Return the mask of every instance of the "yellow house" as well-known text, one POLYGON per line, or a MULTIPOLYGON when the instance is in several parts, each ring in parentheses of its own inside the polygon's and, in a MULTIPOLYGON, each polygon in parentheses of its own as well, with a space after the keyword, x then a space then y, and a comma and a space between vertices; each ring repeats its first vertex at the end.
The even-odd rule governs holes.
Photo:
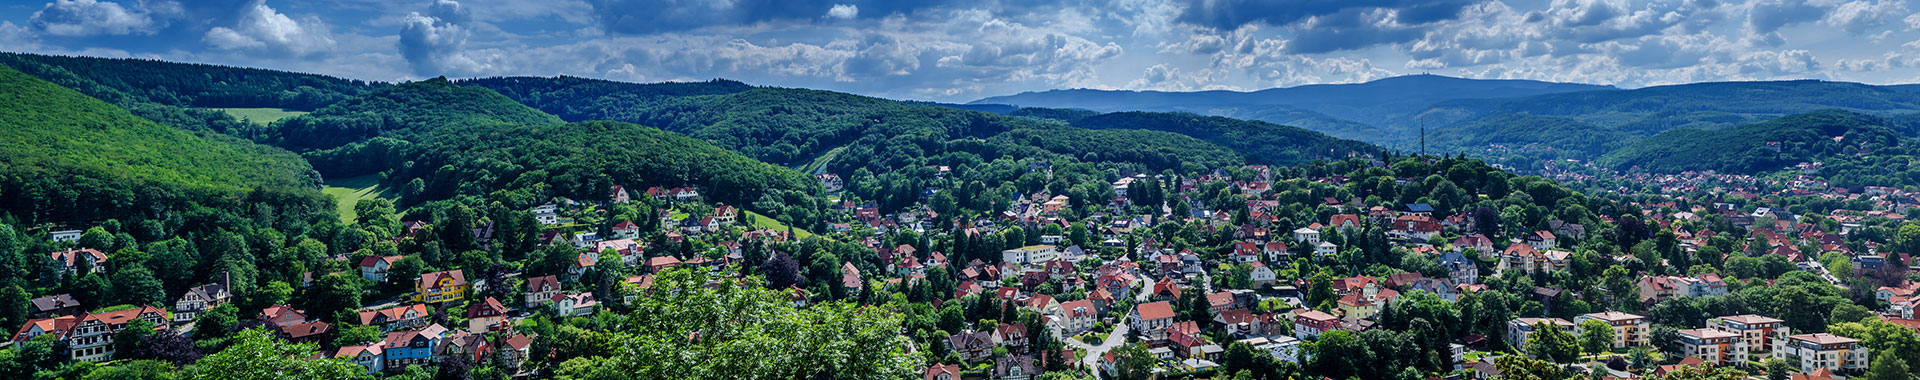
POLYGON ((461 300, 465 298, 468 292, 468 283, 460 269, 451 271, 435 272, 422 274, 416 283, 416 289, 415 302, 436 303, 461 300))

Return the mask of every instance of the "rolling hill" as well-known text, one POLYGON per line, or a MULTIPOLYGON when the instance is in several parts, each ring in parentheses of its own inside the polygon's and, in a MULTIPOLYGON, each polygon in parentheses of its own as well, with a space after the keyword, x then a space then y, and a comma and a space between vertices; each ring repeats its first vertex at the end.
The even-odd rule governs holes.
POLYGON ((1817 162, 1842 157, 1862 156, 1877 150, 1899 147, 1906 138, 1885 119, 1865 114, 1841 110, 1824 110, 1808 113, 1791 115, 1763 122, 1716 130, 1690 129, 1670 130, 1606 154, 1597 162, 1616 169, 1636 168, 1658 172, 1672 172, 1692 170, 1713 170, 1730 173, 1753 174, 1776 170, 1803 162, 1817 162))
POLYGON ((0 194, 8 194, 0 206, 18 217, 40 221, 71 222, 137 216, 142 207, 160 207, 177 202, 221 203, 257 189, 274 189, 318 196, 319 176, 300 158, 288 152, 222 136, 203 137, 142 119, 119 107, 6 67, 0 67, 0 104, 8 105, 0 108, 0 194))

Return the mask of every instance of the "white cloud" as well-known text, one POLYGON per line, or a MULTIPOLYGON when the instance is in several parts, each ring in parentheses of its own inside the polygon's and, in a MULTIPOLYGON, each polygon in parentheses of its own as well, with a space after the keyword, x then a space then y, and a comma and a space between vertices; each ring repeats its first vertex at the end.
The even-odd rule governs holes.
POLYGON ((330 53, 335 47, 335 42, 326 25, 317 18, 309 17, 302 20, 295 20, 262 3, 258 3, 244 10, 234 27, 215 27, 207 31, 203 41, 218 49, 258 51, 300 57, 330 53))
POLYGON ((828 18, 843 19, 854 19, 860 11, 856 5, 846 4, 836 4, 831 7, 826 14, 828 18))
POLYGON ((1871 30, 1901 21, 1903 14, 1909 18, 1915 17, 1904 3, 1896 1, 1883 0, 1879 1, 1866 1, 1853 1, 1841 4, 1828 14, 1824 22, 1827 25, 1840 28, 1854 34, 1864 34, 1871 30))
POLYGON ((110 35, 151 34, 159 24, 146 14, 126 9, 118 3, 89 0, 56 0, 33 14, 29 20, 29 25, 47 35, 74 37, 81 36, 110 35))

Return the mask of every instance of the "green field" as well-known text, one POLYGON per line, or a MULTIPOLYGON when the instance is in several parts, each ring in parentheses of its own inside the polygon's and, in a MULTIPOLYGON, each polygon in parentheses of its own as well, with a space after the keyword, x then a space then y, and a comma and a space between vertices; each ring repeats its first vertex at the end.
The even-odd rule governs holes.
POLYGON ((819 174, 819 171, 847 147, 842 146, 830 150, 823 153, 806 164, 800 167, 794 168, 796 170, 808 174, 819 174))
POLYGON ((378 184, 376 177, 372 175, 326 181, 326 186, 322 192, 335 200, 341 220, 346 223, 352 223, 357 219, 353 208, 359 200, 379 198, 393 200, 397 197, 389 193, 378 184))
POLYGON ((278 120, 290 117, 304 115, 308 113, 304 111, 298 111, 276 108, 214 108, 233 116, 238 119, 247 120, 260 125, 265 125, 278 120))
MULTIPOLYGON (((743 214, 742 218, 750 216, 753 220, 752 228, 757 229, 770 229, 784 231, 788 229, 787 225, 779 221, 751 211, 744 210, 741 210, 743 214)), ((795 235, 793 239, 802 239, 814 236, 814 234, 803 229, 793 229, 795 235)))

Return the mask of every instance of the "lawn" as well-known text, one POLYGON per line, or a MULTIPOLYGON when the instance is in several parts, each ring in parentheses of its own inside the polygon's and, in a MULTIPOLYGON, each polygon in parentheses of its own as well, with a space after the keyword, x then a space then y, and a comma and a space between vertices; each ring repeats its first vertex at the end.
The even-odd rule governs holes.
POLYGON ((819 174, 819 171, 845 149, 844 145, 843 147, 837 147, 823 153, 801 167, 793 168, 799 171, 809 174, 819 174))
POLYGON ((377 183, 377 177, 369 175, 357 177, 326 181, 323 193, 334 199, 341 219, 344 223, 353 223, 356 219, 354 208, 359 200, 380 198, 391 200, 396 199, 395 195, 389 193, 377 183))
POLYGON ((307 114, 308 112, 302 111, 298 111, 276 108, 214 108, 228 114, 238 119, 247 120, 257 124, 264 125, 282 119, 307 114))
MULTIPOLYGON (((753 222, 752 228, 757 229, 772 229, 782 231, 786 231, 789 227, 779 221, 751 211, 741 210, 746 216, 752 218, 753 222)), ((797 228, 793 230, 795 235, 797 235, 792 238, 799 239, 815 236, 812 232, 797 228)))

